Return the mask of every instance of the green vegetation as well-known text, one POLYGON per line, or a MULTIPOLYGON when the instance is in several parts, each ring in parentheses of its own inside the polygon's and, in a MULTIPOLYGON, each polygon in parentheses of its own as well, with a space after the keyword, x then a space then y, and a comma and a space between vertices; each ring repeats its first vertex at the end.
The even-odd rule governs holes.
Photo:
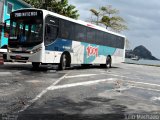
POLYGON ((105 25, 106 29, 110 28, 112 30, 118 32, 120 32, 124 30, 127 30, 127 26, 124 24, 126 23, 124 19, 122 17, 118 16, 119 12, 117 9, 112 8, 112 6, 110 5, 106 5, 108 6, 103 6, 98 10, 94 9, 90 9, 91 12, 94 16, 94 18, 91 18, 89 21, 96 24, 96 25, 100 25, 101 24, 105 25))
MULTIPOLYGON (((119 10, 112 8, 113 7, 111 5, 103 6, 99 9, 98 10, 94 9, 90 9, 91 12, 94 16, 94 18, 92 18, 88 21, 97 25, 103 25, 107 28, 105 29, 110 29, 117 32, 120 32, 128 29, 126 25, 125 25, 126 23, 124 19, 122 17, 118 16, 119 12, 119 10)), ((79 11, 75 9, 76 7, 68 4, 68 0, 23 0, 26 2, 36 8, 44 9, 49 10, 62 15, 75 19, 78 19, 79 15, 78 12, 79 11)))
POLYGON ((36 8, 44 9, 49 10, 62 15, 75 19, 79 19, 77 18, 79 17, 78 10, 75 10, 76 7, 72 5, 70 5, 68 4, 68 0, 60 0, 62 1, 56 0, 23 0, 26 2, 36 8), (44 1, 46 2, 41 2, 44 1))

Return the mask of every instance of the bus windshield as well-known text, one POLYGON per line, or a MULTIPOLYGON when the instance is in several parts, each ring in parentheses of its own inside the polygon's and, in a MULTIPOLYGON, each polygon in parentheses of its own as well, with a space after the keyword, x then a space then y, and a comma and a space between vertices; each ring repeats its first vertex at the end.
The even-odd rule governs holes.
POLYGON ((17 19, 15 20, 11 20, 10 27, 10 28, 9 45, 12 46, 33 46, 37 45, 41 43, 43 39, 42 40, 43 36, 43 27, 42 20, 36 19, 38 20, 34 19, 17 19))

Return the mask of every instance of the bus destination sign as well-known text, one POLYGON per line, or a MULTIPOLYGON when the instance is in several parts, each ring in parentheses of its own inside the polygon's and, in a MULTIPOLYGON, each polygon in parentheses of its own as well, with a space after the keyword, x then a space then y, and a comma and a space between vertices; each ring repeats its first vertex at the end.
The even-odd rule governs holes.
POLYGON ((34 11, 30 12, 18 12, 14 14, 15 19, 16 18, 21 17, 33 17, 38 16, 38 15, 37 11, 32 12, 34 11))

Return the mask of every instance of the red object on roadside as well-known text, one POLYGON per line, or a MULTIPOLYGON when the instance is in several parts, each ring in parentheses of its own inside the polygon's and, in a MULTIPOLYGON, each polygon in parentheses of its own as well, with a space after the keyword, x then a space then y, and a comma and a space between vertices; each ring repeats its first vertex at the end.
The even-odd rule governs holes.
POLYGON ((0 53, 0 65, 3 65, 4 64, 3 53, 0 53))
POLYGON ((8 38, 9 36, 9 34, 8 33, 4 33, 4 37, 8 38))

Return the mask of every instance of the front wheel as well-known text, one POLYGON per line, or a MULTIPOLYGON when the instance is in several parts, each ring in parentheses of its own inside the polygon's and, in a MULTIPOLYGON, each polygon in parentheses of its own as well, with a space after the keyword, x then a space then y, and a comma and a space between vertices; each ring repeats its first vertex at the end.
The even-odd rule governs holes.
POLYGON ((38 69, 40 64, 39 62, 32 62, 33 69, 38 69))
POLYGON ((64 55, 63 53, 60 60, 59 69, 60 70, 65 70, 66 69, 67 61, 65 53, 64 55))

